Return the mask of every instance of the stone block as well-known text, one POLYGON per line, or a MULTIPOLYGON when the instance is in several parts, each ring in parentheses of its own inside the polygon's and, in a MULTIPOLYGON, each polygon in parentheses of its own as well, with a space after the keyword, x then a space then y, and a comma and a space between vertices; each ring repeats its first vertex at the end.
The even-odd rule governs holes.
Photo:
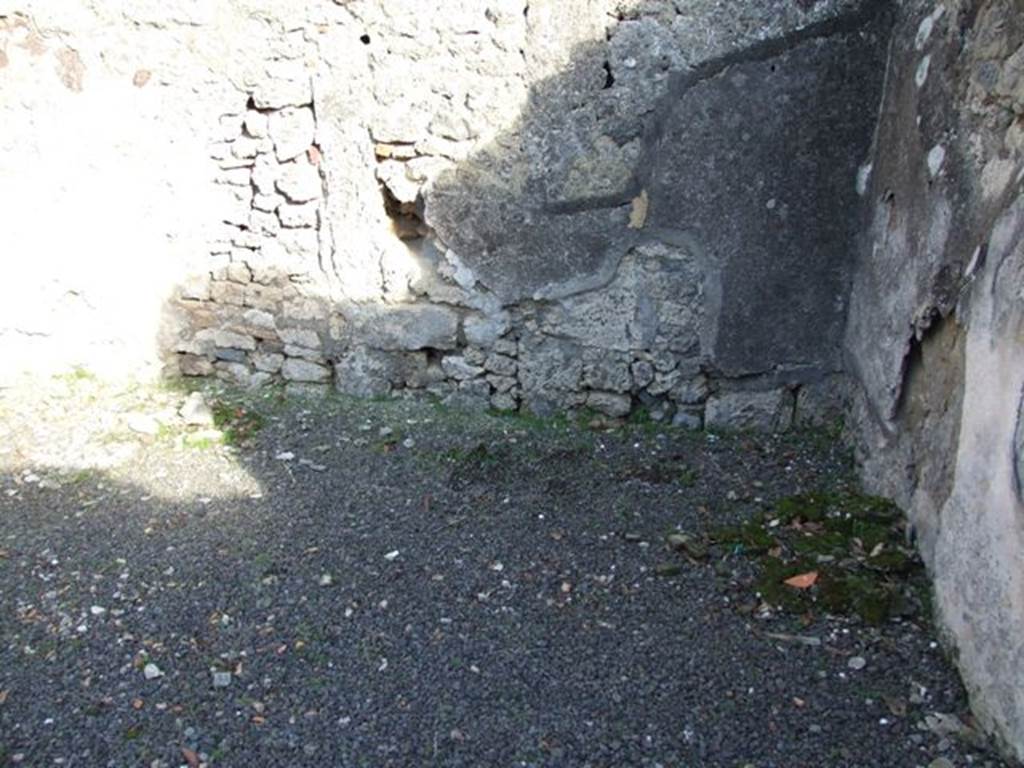
POLYGON ((254 367, 259 371, 270 373, 276 373, 280 371, 284 361, 284 355, 278 353, 262 352, 257 352, 252 354, 250 359, 254 367))
POLYGON ((213 330, 212 339, 215 346, 221 348, 232 348, 247 351, 251 351, 256 349, 256 340, 251 336, 223 329, 213 330))
POLYGON ((631 367, 631 371, 633 379, 633 383, 636 388, 641 389, 646 387, 654 381, 655 371, 653 366, 650 362, 641 360, 633 363, 631 367))
POLYGON ((507 312, 502 311, 491 315, 470 314, 465 319, 463 327, 464 334, 467 342, 485 349, 491 349, 510 328, 510 318, 507 312))
POLYGON ((268 121, 268 131, 273 143, 276 156, 281 163, 305 154, 314 141, 316 127, 313 111, 307 107, 289 107, 270 113, 268 121))
POLYGON ((484 366, 488 372, 502 376, 510 377, 514 377, 517 371, 517 364, 516 359, 495 353, 488 356, 485 361, 484 366))
POLYGON ((321 320, 325 319, 327 315, 327 311, 323 302, 317 299, 306 297, 300 297, 285 302, 283 309, 283 315, 287 320, 300 321, 321 320))
POLYGON ((586 405, 593 410, 613 418, 623 418, 631 414, 632 402, 629 396, 611 392, 591 392, 587 394, 586 405))
POLYGON ((226 278, 230 281, 242 284, 246 284, 250 282, 252 277, 250 269, 245 263, 237 262, 233 262, 226 267, 226 278))
POLYGON ((284 354, 289 357, 299 358, 317 363, 323 363, 325 359, 323 353, 320 349, 312 349, 290 344, 284 345, 284 354))
POLYGON ((360 397, 374 397, 388 394, 392 387, 391 381, 392 361, 387 354, 361 346, 348 351, 335 366, 335 385, 339 392, 360 397))
POLYGON ((281 226, 288 228, 315 228, 318 223, 318 211, 319 207, 317 202, 312 202, 301 205, 289 204, 280 205, 277 209, 277 213, 281 226))
POLYGON ((289 358, 284 361, 281 370, 281 374, 286 380, 294 382, 322 383, 331 380, 331 370, 324 366, 307 360, 295 358, 289 358))
POLYGON ((212 362, 207 357, 191 354, 182 354, 178 356, 179 369, 182 374, 186 376, 208 376, 212 374, 214 370, 212 362))
POLYGON ((593 389, 621 393, 628 392, 632 386, 632 378, 629 365, 629 358, 604 350, 587 350, 584 356, 584 364, 582 378, 582 384, 586 387, 593 389))
POLYGON ((459 319, 458 313, 448 307, 425 304, 398 304, 394 305, 368 305, 353 309, 348 317, 352 336, 370 346, 385 350, 404 350, 413 351, 423 349, 450 350, 456 348, 459 319))
POLYGON ((695 377, 679 381, 674 385, 669 393, 669 397, 672 401, 683 404, 691 405, 703 402, 707 398, 709 391, 709 385, 706 377, 702 375, 695 377))
POLYGON ((490 404, 493 409, 500 411, 514 411, 518 409, 518 402, 515 397, 507 393, 495 393, 490 400, 490 404))
POLYGON ((213 301, 218 303, 238 306, 242 306, 245 302, 245 293, 246 289, 240 284, 231 282, 224 282, 216 281, 211 284, 210 292, 210 296, 213 301))
POLYGON ((473 365, 467 361, 465 357, 456 355, 449 355, 443 359, 441 365, 442 369, 447 376, 458 381, 470 379, 483 375, 485 369, 479 366, 473 365))
POLYGON ((721 393, 710 397, 707 402, 705 412, 705 425, 708 430, 748 430, 762 432, 774 432, 785 431, 791 426, 793 411, 793 395, 789 390, 782 389, 766 392, 741 392, 721 393))
POLYGON ((245 114, 243 124, 245 133, 254 138, 266 138, 268 134, 268 114, 254 110, 250 110, 245 114))
POLYGON ((305 347, 309 349, 319 349, 321 346, 321 339, 317 332, 306 328, 281 328, 278 333, 280 340, 286 344, 305 347))
POLYGON ((303 203, 316 200, 321 196, 322 188, 322 182, 317 168, 301 158, 294 161, 282 164, 274 186, 289 200, 295 203, 303 203))

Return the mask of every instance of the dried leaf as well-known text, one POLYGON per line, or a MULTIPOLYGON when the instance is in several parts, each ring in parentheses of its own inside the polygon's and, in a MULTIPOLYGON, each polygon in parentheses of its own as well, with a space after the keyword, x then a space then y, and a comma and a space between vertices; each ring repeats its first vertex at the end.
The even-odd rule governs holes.
POLYGON ((199 768, 200 762, 197 753, 185 747, 181 747, 182 756, 186 761, 189 767, 190 768, 199 768))
POLYGON ((785 580, 784 583, 787 585, 797 589, 807 589, 814 585, 818 578, 818 571, 809 572, 797 575, 785 580))
POLYGON ((894 716, 906 716, 908 706, 906 700, 902 699, 902 698, 883 695, 883 700, 886 704, 889 710, 894 716))
POLYGON ((5 689, 6 690, 0 690, 0 705, 5 703, 9 695, 9 691, 5 689))
POLYGON ((132 700, 132 705, 133 709, 138 710, 142 710, 144 706, 144 702, 141 698, 136 698, 132 700))

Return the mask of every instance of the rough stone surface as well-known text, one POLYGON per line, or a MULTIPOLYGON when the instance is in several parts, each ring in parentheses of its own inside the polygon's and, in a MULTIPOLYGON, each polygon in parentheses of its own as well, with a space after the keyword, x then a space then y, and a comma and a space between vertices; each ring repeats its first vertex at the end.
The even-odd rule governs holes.
POLYGON ((789 427, 792 421, 793 405, 792 393, 786 390, 780 390, 773 392, 737 392, 714 395, 708 400, 704 424, 711 429, 773 431, 783 431, 789 427))
POLYGON ((1024 381, 1024 310, 1019 289, 1024 282, 1024 206, 1021 201, 1024 152, 1016 139, 1023 116, 1018 66, 1024 40, 1024 8, 1009 0, 937 4, 915 1, 900 5, 880 123, 859 187, 871 211, 853 284, 846 334, 847 360, 856 381, 853 415, 867 484, 873 490, 893 497, 907 509, 915 537, 935 580, 937 612, 947 631, 977 715, 1019 757, 1024 757, 1024 700, 1019 683, 1024 676, 1024 568, 1024 501, 1015 489, 1014 438, 1024 381))
POLYGON ((330 371, 323 366, 303 359, 289 358, 283 363, 281 371, 284 378, 289 381, 299 382, 320 383, 330 379, 330 371))

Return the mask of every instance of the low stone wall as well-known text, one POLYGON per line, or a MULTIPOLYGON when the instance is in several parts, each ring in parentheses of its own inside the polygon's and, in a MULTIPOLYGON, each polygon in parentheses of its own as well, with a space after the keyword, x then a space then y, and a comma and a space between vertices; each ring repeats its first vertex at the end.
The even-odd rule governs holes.
POLYGON ((480 14, 472 2, 410 20, 383 4, 347 4, 326 30, 318 27, 248 80, 219 119, 207 154, 220 202, 210 213, 209 267, 185 278, 172 299, 168 323, 183 374, 220 376, 251 387, 275 380, 372 396, 426 392, 457 405, 544 413, 585 408, 618 418, 642 408, 654 418, 689 427, 776 429, 839 418, 843 400, 840 342, 856 223, 856 176, 869 144, 886 34, 879 3, 796 4, 781 14, 751 10, 748 31, 723 33, 711 8, 673 9, 610 1, 602 14, 586 3, 505 3, 480 14), (344 41, 349 56, 328 53, 332 43, 344 41))

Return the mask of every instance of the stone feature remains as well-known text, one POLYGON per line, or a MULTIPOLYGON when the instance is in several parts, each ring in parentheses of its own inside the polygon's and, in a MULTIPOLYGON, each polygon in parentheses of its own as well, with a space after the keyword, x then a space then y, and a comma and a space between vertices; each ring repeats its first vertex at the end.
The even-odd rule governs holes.
POLYGON ((779 430, 845 421, 858 445, 865 485, 906 509, 914 539, 935 581, 937 614, 949 635, 979 722, 1024 759, 1024 499, 1024 308, 1024 7, 1021 0, 355 0, 265 0, 136 2, 15 0, 0 15, 0 179, 4 252, 13 268, 0 288, 0 387, 19 370, 133 372, 141 363, 176 375, 215 376, 250 388, 283 381, 293 390, 391 398, 426 393, 457 406, 550 413, 589 409, 615 419, 639 414, 689 429, 779 430))
POLYGON ((584 3, 499 3, 481 15, 466 1, 437 16, 416 14, 416 43, 384 3, 352 5, 325 34, 366 29, 370 43, 344 63, 308 43, 271 60, 218 121, 209 157, 222 193, 208 271, 191 275, 177 298, 177 368, 186 375, 213 375, 251 387, 278 380, 374 397, 424 392, 463 407, 550 413, 581 408, 620 418, 642 409, 653 418, 692 428, 784 430, 797 423, 821 423, 841 411, 843 293, 852 271, 856 217, 832 212, 857 209, 856 174, 869 148, 880 89, 887 26, 877 3, 829 2, 780 14, 756 11, 757 29, 697 43, 690 26, 711 23, 706 11, 618 7, 605 16, 584 3), (453 59, 431 56, 446 45, 459 52, 453 59), (342 71, 350 80, 343 99, 335 80, 342 71))

